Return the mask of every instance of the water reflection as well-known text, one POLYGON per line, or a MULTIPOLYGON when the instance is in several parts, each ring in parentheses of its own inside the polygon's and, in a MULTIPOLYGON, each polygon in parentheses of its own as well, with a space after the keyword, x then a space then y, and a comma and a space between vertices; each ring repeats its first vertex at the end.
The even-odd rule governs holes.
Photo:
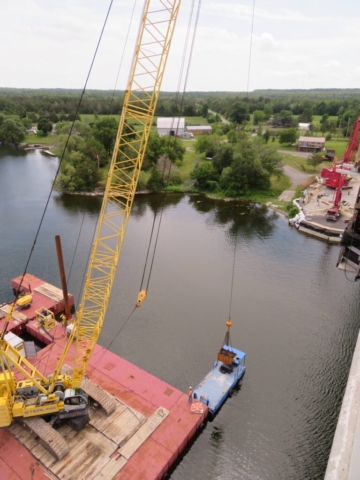
POLYGON ((223 428, 218 426, 214 426, 211 433, 210 437, 212 446, 218 448, 221 446, 224 441, 224 430, 223 428))
POLYGON ((131 215, 136 218, 141 218, 146 212, 149 208, 153 214, 157 215, 163 208, 163 211, 167 210, 170 207, 176 206, 183 198, 184 194, 172 193, 169 194, 161 193, 159 194, 141 195, 137 195, 132 210, 131 215))
POLYGON ((263 205, 250 202, 237 200, 229 201, 214 200, 201 196, 190 195, 189 202, 199 213, 211 214, 214 223, 224 225, 228 225, 228 234, 232 237, 238 235, 247 239, 255 237, 264 238, 269 238, 273 232, 275 225, 275 221, 279 218, 279 214, 263 205))
POLYGON ((25 157, 30 153, 31 155, 32 151, 28 150, 23 149, 25 148, 9 145, 1 145, 0 143, 0 159, 5 157, 12 156, 14 161, 15 159, 19 157, 25 157))
POLYGON ((101 207, 103 197, 88 196, 78 195, 71 195, 63 194, 61 195, 54 195, 54 201, 57 206, 65 210, 71 216, 73 216, 86 213, 92 216, 98 217, 101 207))

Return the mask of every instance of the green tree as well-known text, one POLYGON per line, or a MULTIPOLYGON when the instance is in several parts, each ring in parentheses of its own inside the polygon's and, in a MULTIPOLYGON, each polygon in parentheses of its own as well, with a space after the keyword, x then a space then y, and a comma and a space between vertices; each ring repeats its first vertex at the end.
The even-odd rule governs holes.
POLYGON ((107 154, 102 144, 98 141, 93 138, 86 140, 83 145, 81 145, 79 149, 87 158, 91 159, 98 168, 103 167, 107 164, 107 154))
POLYGON ((118 122, 112 117, 105 117, 94 124, 93 129, 93 134, 95 138, 103 145, 109 156, 112 151, 114 145, 118 127, 118 122))
POLYGON ((297 138, 297 132, 295 128, 291 128, 281 131, 279 134, 279 143, 282 144, 291 144, 296 142, 297 138))
POLYGON ((232 144, 226 143, 224 144, 220 144, 216 150, 214 155, 212 159, 212 163, 216 171, 220 172, 226 167, 230 166, 233 160, 234 148, 232 144))
POLYGON ((153 165, 150 177, 146 185, 146 188, 155 193, 158 192, 162 191, 165 186, 165 182, 162 174, 156 165, 153 165))
POLYGON ((24 126, 27 130, 31 128, 32 127, 32 123, 31 119, 27 118, 22 118, 21 121, 24 126))
POLYGON ((163 144, 160 136, 156 133, 151 133, 149 137, 144 158, 143 165, 143 169, 146 170, 152 165, 156 163, 162 153, 163 144))
POLYGON ((59 191, 66 191, 70 192, 79 191, 85 192, 89 191, 93 191, 100 179, 100 174, 96 163, 79 151, 72 151, 61 164, 61 170, 54 188, 59 191))
POLYGON ((278 152, 276 147, 272 145, 265 145, 263 138, 254 138, 253 142, 257 151, 258 156, 261 162, 262 166, 270 175, 274 175, 279 176, 283 173, 282 169, 283 165, 282 155, 278 152))
POLYGON ((258 125, 260 123, 264 122, 266 117, 264 112, 260 110, 255 110, 253 113, 253 121, 254 125, 258 125))
POLYGON ((265 142, 268 143, 269 140, 271 135, 269 130, 268 129, 264 132, 263 137, 265 142))
POLYGON ((293 115, 291 111, 285 110, 281 110, 280 112, 274 115, 274 125, 277 126, 292 126, 293 119, 293 115))
POLYGON ((316 167, 322 163, 322 154, 320 153, 313 153, 307 160, 307 164, 313 166, 315 172, 316 167))
POLYGON ((43 132, 43 136, 47 136, 48 133, 52 131, 52 123, 45 117, 43 116, 38 119, 37 128, 37 129, 42 131, 43 132))
POLYGON ((199 189, 204 190, 214 190, 216 187, 216 183, 219 178, 219 175, 211 163, 203 163, 192 171, 190 175, 191 178, 197 181, 199 189))
POLYGON ((201 116, 204 118, 206 118, 208 114, 208 110, 209 108, 207 103, 206 103, 201 106, 201 116))
POLYGON ((186 104, 188 105, 184 105, 184 115, 187 116, 196 116, 197 114, 196 108, 194 104, 186 104))
POLYGON ((8 117, 3 120, 0 126, 0 143, 12 143, 16 145, 20 143, 25 139, 26 134, 26 130, 19 117, 8 117))
POLYGON ((146 170, 152 165, 157 163, 158 159, 163 155, 173 163, 178 161, 182 161, 186 150, 184 146, 182 141, 178 138, 171 136, 164 136, 160 137, 157 133, 155 135, 154 133, 150 135, 147 146, 143 165, 143 169, 146 170))
POLYGON ((182 141, 178 138, 170 136, 163 136, 161 138, 162 150, 162 154, 173 163, 178 161, 182 161, 186 150, 184 146, 182 141))
POLYGON ((265 105, 264 110, 265 118, 268 119, 273 115, 273 108, 271 104, 269 103, 265 105))
POLYGON ((206 135, 208 136, 203 136, 198 139, 195 144, 194 148, 197 153, 205 153, 206 158, 212 158, 215 154, 216 150, 218 147, 221 141, 219 137, 215 135, 206 135))
POLYGON ((243 134, 240 141, 236 146, 234 153, 233 161, 230 167, 223 169, 220 180, 220 184, 225 194, 232 197, 241 196, 254 189, 263 190, 268 190, 270 186, 270 174, 262 163, 258 147, 258 142, 254 142, 243 134))
POLYGON ((238 124, 241 124, 248 120, 249 120, 249 110, 248 105, 243 102, 235 102, 230 108, 228 114, 229 119, 234 122, 238 124))
MULTIPOLYGON (((77 119, 74 123, 72 130, 72 135, 79 135, 85 138, 90 138, 92 135, 92 131, 91 127, 87 124, 78 120, 77 119)), ((72 122, 68 121, 62 121, 57 123, 55 130, 57 135, 68 135, 70 132, 72 126, 72 122)))

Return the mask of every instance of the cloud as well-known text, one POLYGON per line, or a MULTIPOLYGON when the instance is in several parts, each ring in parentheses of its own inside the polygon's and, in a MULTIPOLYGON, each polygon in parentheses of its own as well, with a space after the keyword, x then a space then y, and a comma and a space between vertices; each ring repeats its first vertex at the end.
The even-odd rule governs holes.
POLYGON ((270 70, 264 71, 263 75, 266 77, 270 77, 275 78, 273 77, 284 78, 290 78, 288 77, 295 78, 300 78, 308 76, 308 72, 304 70, 295 69, 293 70, 286 71, 274 70, 270 70))
MULTIPOLYGON (((288 9, 275 9, 277 8, 267 9, 259 8, 255 7, 255 19, 259 19, 286 22, 317 23, 334 22, 331 18, 322 16, 317 17, 312 15, 308 16, 304 15, 301 11, 297 11, 288 9)), ((251 6, 240 4, 217 2, 210 2, 208 9, 217 15, 220 14, 224 14, 233 18, 235 17, 239 19, 248 20, 252 18, 253 10, 251 6)))
POLYGON ((275 40, 272 34, 268 33, 264 32, 266 33, 263 33, 259 36, 254 35, 252 40, 254 45, 258 47, 262 51, 266 52, 279 50, 281 47, 281 43, 276 41, 275 40))
POLYGON ((322 65, 322 67, 327 68, 338 68, 340 67, 340 63, 339 62, 335 60, 332 60, 322 65))
POLYGON ((360 77, 360 67, 356 67, 354 70, 354 74, 355 78, 359 79, 360 77))

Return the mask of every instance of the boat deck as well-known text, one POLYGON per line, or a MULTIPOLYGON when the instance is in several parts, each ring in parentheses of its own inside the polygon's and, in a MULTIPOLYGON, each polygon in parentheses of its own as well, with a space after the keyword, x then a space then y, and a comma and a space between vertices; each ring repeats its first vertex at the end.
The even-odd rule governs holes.
MULTIPOLYGON (((89 364, 87 374, 90 379, 115 397, 117 406, 116 410, 108 418, 102 409, 93 407, 90 413, 91 422, 80 432, 76 432, 67 425, 63 425, 59 430, 70 445, 70 453, 58 462, 39 442, 15 422, 9 429, 0 431, 0 468, 2 480, 55 479, 110 479, 117 478, 133 480, 140 479, 161 479, 165 473, 169 471, 206 419, 208 412, 207 408, 200 414, 192 413, 187 395, 175 388, 113 353, 96 344, 95 349, 89 364)), ((44 374, 52 373, 67 340, 65 325, 59 323, 49 332, 45 332, 35 319, 27 322, 26 326, 29 332, 35 332, 39 340, 46 344, 45 339, 51 339, 51 343, 37 353, 36 357, 28 359, 44 374)), ((75 345, 71 345, 66 362, 70 367, 73 363, 75 345)))
POLYGON ((232 352, 236 353, 236 359, 238 362, 238 367, 235 367, 231 373, 222 373, 220 370, 224 363, 219 360, 215 362, 212 369, 197 386, 194 390, 193 397, 208 406, 211 413, 215 414, 224 402, 230 393, 232 388, 236 385, 245 372, 245 353, 234 348, 230 348, 232 352))
MULTIPOLYGON (((14 309, 13 315, 9 325, 8 330, 20 336, 27 330, 27 324, 36 317, 36 311, 42 308, 50 310, 56 315, 64 310, 64 301, 61 289, 57 288, 30 274, 26 273, 21 288, 25 294, 31 294, 33 298, 32 303, 29 308, 23 309, 14 309)), ((0 329, 2 329, 7 315, 11 308, 10 303, 0 305, 0 329)), ((12 279, 12 287, 14 291, 18 291, 20 287, 21 276, 12 279)), ((69 293, 69 303, 71 307, 75 306, 73 296, 69 293)), ((46 335, 44 342, 46 344, 52 343, 50 337, 46 335)))

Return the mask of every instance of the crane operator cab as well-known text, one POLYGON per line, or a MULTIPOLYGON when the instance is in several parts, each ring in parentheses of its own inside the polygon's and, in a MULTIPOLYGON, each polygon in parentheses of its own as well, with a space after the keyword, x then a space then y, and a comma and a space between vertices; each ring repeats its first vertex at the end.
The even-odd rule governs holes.
POLYGON ((85 391, 80 388, 75 389, 66 389, 64 397, 64 408, 65 412, 81 411, 83 410, 85 415, 88 403, 88 396, 85 391))
POLYGON ((84 390, 80 388, 76 388, 74 389, 66 389, 64 396, 64 408, 59 414, 57 418, 61 420, 66 420, 75 431, 79 431, 83 429, 90 420, 87 408, 88 406, 88 396, 84 390))

